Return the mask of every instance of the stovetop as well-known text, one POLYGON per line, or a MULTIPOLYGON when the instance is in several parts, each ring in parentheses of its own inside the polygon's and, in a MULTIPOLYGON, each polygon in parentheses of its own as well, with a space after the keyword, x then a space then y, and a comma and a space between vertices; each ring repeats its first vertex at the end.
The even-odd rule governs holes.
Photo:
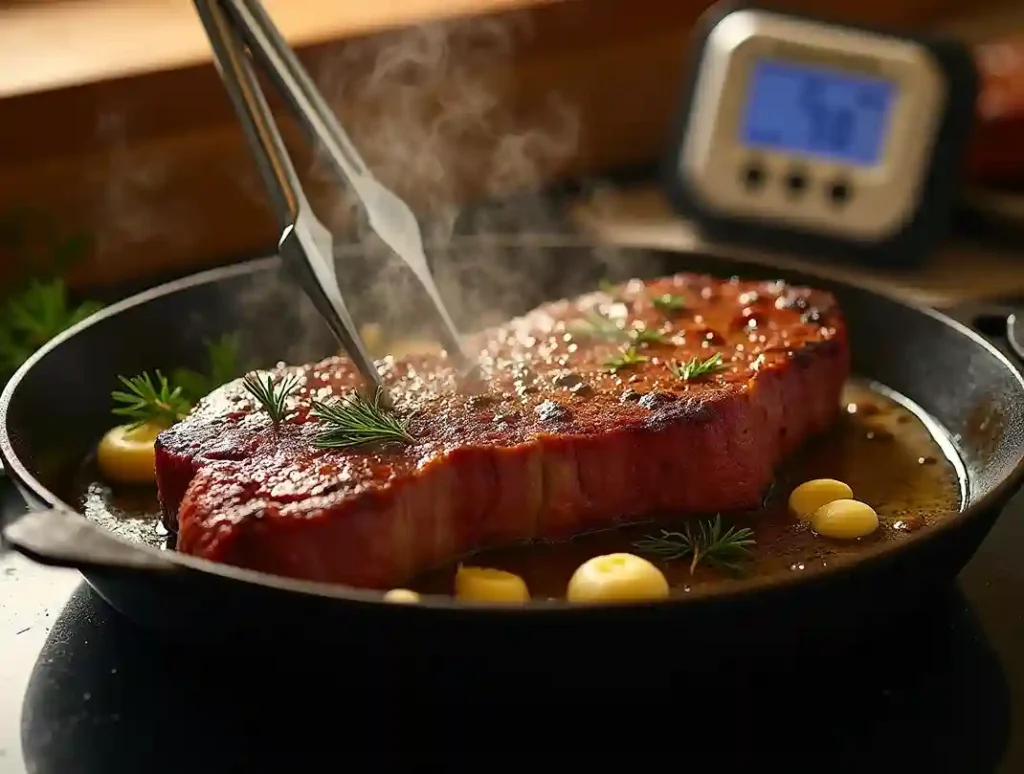
MULTIPOLYGON (((367 670, 389 668, 371 655, 337 658, 315 652, 302 670, 266 661, 248 663, 244 641, 228 654, 166 641, 123 620, 90 590, 76 572, 41 568, 15 555, 0 556, 0 772, 49 774, 312 771, 295 761, 297 749, 310 761, 351 760, 352 751, 373 752, 376 770, 409 770, 404 757, 411 754, 422 769, 429 743, 410 734, 430 723, 447 725, 447 744, 473 761, 470 725, 461 730, 455 712, 480 712, 460 699, 456 678, 435 680, 429 695, 410 681, 376 681, 367 670), (358 722, 376 731, 356 732, 358 722), (317 717, 315 733, 305 719, 317 717)), ((687 760, 689 745, 718 759, 718 771, 746 770, 749 765, 799 767, 821 773, 890 771, 1021 774, 1024 767, 1024 577, 1024 497, 1018 495, 953 588, 940 590, 912 617, 851 663, 848 653, 802 677, 800 664, 779 664, 779 678, 727 688, 721 676, 707 674, 700 686, 672 681, 672 665, 636 665, 637 685, 609 686, 607 703, 600 701, 602 672, 595 672, 596 693, 585 697, 560 691, 553 675, 532 675, 538 687, 530 708, 496 690, 492 703, 519 717, 517 725, 489 729, 510 744, 541 751, 583 740, 622 741, 636 764, 687 760), (669 742, 652 739, 645 723, 695 709, 706 718, 702 727, 683 724, 669 742), (553 727, 536 719, 542 708, 563 719, 553 727)), ((446 757, 439 771, 459 768, 446 757)), ((4 481, 8 508, 16 498, 4 481)))

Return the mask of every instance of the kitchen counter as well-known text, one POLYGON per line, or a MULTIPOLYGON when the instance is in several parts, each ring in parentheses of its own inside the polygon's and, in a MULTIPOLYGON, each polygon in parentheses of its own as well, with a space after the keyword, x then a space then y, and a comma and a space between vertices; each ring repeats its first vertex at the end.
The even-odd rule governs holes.
POLYGON ((570 210, 575 226, 598 241, 615 245, 683 251, 711 250, 753 261, 794 268, 900 295, 912 301, 942 308, 992 299, 1024 298, 1024 237, 1017 235, 1010 245, 963 240, 952 241, 928 259, 921 267, 897 271, 868 270, 846 263, 769 254, 765 252, 722 248, 705 242, 691 225, 677 216, 657 188, 644 184, 577 198, 570 210))

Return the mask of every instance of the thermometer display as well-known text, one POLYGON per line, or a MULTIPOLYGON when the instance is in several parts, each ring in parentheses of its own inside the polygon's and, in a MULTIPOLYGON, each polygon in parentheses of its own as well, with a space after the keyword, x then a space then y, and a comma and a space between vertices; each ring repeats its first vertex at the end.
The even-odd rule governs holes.
POLYGON ((876 165, 880 160, 897 91, 892 81, 865 75, 776 60, 762 60, 754 63, 741 129, 741 142, 752 148, 820 158, 862 166, 876 165))

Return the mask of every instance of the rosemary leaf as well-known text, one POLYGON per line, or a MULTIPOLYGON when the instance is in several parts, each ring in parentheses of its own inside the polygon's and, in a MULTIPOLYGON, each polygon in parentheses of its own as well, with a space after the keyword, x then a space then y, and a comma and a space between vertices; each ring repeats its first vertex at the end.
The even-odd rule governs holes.
POLYGON ((743 562, 750 558, 751 549, 757 544, 753 532, 750 528, 733 526, 723 530, 722 517, 718 515, 712 520, 706 520, 687 524, 682 532, 671 532, 662 530, 659 536, 648 535, 633 543, 633 547, 639 552, 666 562, 689 557, 691 575, 702 561, 713 567, 739 573, 743 568, 743 562))
POLYGON ((627 341, 630 337, 630 331, 609 318, 589 310, 581 320, 572 321, 567 328, 572 335, 584 338, 602 339, 612 341, 627 341))
POLYGON ((648 357, 639 353, 634 346, 629 346, 623 350, 620 354, 606 361, 605 365, 612 373, 616 373, 621 370, 628 369, 647 361, 648 357))
POLYGON ((233 380, 242 374, 245 370, 240 364, 240 341, 237 334, 226 334, 218 338, 205 342, 207 361, 207 368, 205 373, 187 369, 177 369, 171 373, 171 383, 182 387, 182 394, 195 403, 215 389, 233 380))
POLYGON ((5 379, 19 367, 29 356, 55 336, 102 308, 101 304, 89 301, 76 305, 70 301, 64 282, 58 278, 46 280, 31 280, 23 287, 6 298, 0 311, 0 380, 5 379))
POLYGON ((701 362, 695 355, 689 361, 672 365, 670 369, 674 375, 685 381, 695 380, 700 378, 718 373, 725 368, 721 354, 717 352, 701 362))
POLYGON ((191 404, 182 394, 180 387, 173 387, 158 369, 155 373, 155 380, 147 372, 131 378, 117 376, 125 389, 111 392, 111 397, 115 403, 124 404, 111 410, 114 415, 126 417, 134 420, 131 427, 137 427, 143 424, 152 423, 167 427, 184 418, 191 409, 191 404))
POLYGON ((685 302, 683 298, 677 295, 666 293, 652 299, 652 303, 659 312, 670 315, 675 314, 686 308, 685 302))
POLYGON ((249 374, 244 377, 243 385, 246 390, 259 404, 268 415, 275 426, 285 418, 287 401, 298 386, 299 380, 295 373, 284 377, 278 384, 274 383, 273 376, 268 373, 263 381, 257 375, 249 374))
POLYGON ((316 437, 314 443, 318 448, 353 448, 370 445, 409 444, 415 441, 399 417, 382 405, 382 395, 379 390, 371 401, 359 393, 353 393, 330 403, 313 401, 313 415, 323 424, 323 429, 316 437))

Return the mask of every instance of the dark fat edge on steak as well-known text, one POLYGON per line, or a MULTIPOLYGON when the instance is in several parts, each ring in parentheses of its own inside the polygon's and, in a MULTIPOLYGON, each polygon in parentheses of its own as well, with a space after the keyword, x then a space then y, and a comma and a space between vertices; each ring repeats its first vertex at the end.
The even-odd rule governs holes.
POLYGON ((345 357, 282 370, 302 377, 285 419, 275 427, 236 380, 213 392, 184 420, 160 435, 157 444, 157 482, 166 520, 178 530, 178 550, 210 560, 284 576, 383 589, 480 547, 541 538, 560 538, 658 514, 680 517, 756 507, 782 459, 833 421, 850 368, 847 335, 841 313, 830 294, 777 282, 749 282, 683 274, 621 286, 550 304, 470 339, 480 358, 482 381, 470 389, 460 384, 443 353, 379 361, 381 373, 415 441, 407 447, 326 451, 313 446, 320 422, 309 415, 310 399, 327 400, 358 385, 358 375, 345 357), (610 367, 628 343, 601 331, 603 320, 653 333, 635 347, 642 360, 615 371, 610 367), (679 376, 677 364, 705 360, 718 353, 724 368, 687 381, 679 376))

